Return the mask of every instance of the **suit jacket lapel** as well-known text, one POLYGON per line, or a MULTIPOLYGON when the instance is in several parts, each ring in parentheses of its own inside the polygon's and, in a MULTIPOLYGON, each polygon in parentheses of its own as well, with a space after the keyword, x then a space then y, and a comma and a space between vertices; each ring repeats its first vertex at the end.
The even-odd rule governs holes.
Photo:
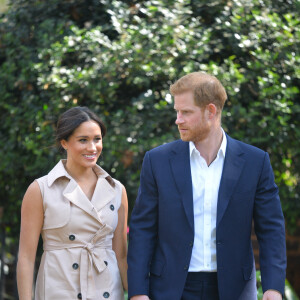
POLYGON ((218 226, 225 212, 229 202, 231 196, 233 192, 241 174, 245 161, 242 157, 243 153, 238 145, 235 140, 231 139, 227 134, 227 146, 225 158, 221 180, 219 190, 218 196, 217 215, 217 226, 218 226))
POLYGON ((194 228, 193 200, 192 183, 190 165, 189 147, 189 143, 180 141, 176 146, 173 151, 170 157, 170 161, 171 167, 176 184, 181 196, 182 201, 186 216, 190 225, 193 230, 194 228))

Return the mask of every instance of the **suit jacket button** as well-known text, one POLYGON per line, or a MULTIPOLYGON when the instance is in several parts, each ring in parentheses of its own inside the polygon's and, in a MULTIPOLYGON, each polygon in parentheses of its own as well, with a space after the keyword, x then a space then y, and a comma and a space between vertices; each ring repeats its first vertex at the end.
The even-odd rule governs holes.
POLYGON ((189 246, 190 245, 191 248, 193 246, 193 242, 190 242, 189 246))
POLYGON ((104 298, 109 298, 110 294, 108 292, 104 292, 103 295, 104 298))
POLYGON ((75 236, 73 235, 69 235, 69 239, 70 241, 74 241, 75 240, 75 236))
POLYGON ((82 294, 80 293, 78 293, 77 297, 78 299, 82 299, 82 294))
POLYGON ((184 270, 187 270, 188 269, 188 265, 185 265, 184 268, 184 270))
POLYGON ((79 265, 76 263, 75 262, 72 266, 73 269, 76 270, 78 269, 79 265))

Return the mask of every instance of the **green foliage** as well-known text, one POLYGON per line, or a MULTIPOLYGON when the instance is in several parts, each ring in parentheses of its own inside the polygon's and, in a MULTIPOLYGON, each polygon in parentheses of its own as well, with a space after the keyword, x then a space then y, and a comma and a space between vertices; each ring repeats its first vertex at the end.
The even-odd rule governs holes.
POLYGON ((145 151, 165 142, 178 138, 172 100, 168 92, 170 83, 190 71, 206 71, 218 76, 225 86, 229 97, 223 116, 223 127, 231 136, 269 151, 277 183, 280 188, 281 201, 288 226, 292 230, 300 214, 299 187, 299 151, 298 141, 300 137, 299 116, 300 59, 299 54, 299 0, 291 2, 263 0, 245 1, 201 1, 176 0, 123 1, 97 0, 58 1, 16 0, 11 2, 11 7, 1 18, 0 33, 0 111, 2 118, 0 133, 0 199, 5 211, 5 222, 13 227, 12 231, 17 237, 21 200, 28 185, 34 179, 47 173, 61 157, 53 145, 56 119, 61 112, 75 105, 85 105, 101 115, 108 128, 108 133, 104 140, 104 148, 100 165, 126 185, 131 209, 135 199, 139 182, 139 172, 145 151))

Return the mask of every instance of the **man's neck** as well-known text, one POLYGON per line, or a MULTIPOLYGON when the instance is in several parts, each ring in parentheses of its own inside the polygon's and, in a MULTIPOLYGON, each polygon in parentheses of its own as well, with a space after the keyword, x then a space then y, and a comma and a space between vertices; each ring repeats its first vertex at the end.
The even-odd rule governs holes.
POLYGON ((201 154, 201 156, 205 159, 208 166, 214 161, 220 148, 223 138, 223 132, 220 126, 214 130, 209 133, 209 134, 204 140, 200 141, 194 143, 196 148, 201 154))

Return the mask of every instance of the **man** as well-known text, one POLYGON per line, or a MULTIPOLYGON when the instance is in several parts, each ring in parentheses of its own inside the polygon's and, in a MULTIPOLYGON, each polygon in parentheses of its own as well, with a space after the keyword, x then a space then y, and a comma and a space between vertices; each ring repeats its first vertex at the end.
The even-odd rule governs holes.
POLYGON ((177 114, 176 122, 182 139, 158 147, 146 153, 142 167, 139 193, 131 216, 128 261, 129 298, 133 300, 149 299, 154 300, 256 300, 255 266, 251 242, 252 219, 260 248, 260 266, 264 296, 263 300, 280 300, 284 291, 286 260, 284 220, 276 185, 268 154, 261 150, 233 139, 225 134, 221 126, 221 114, 227 96, 224 88, 216 78, 205 73, 195 72, 183 77, 170 87, 170 91, 174 98, 174 107, 177 114))

